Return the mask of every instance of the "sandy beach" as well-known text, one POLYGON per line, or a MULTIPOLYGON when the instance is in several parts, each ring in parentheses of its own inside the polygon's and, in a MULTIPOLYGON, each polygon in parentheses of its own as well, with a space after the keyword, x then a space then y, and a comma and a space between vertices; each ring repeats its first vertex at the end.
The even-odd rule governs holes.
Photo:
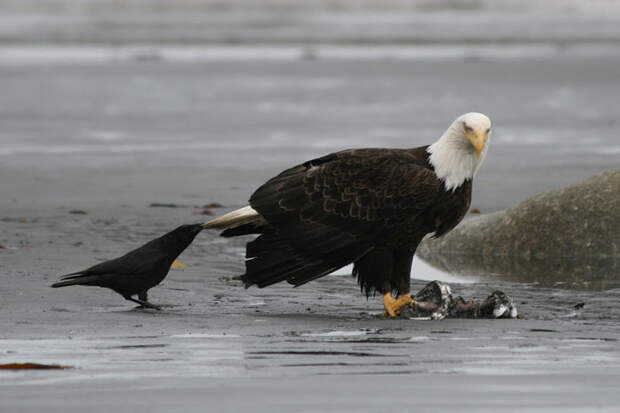
MULTIPOLYGON (((498 15, 505 26, 504 43, 493 42, 485 31, 431 32, 420 42, 420 28, 408 29, 410 21, 429 21, 434 28, 458 18, 453 10, 383 13, 366 40, 359 36, 367 15, 278 14, 293 30, 281 31, 244 24, 243 14, 220 11, 216 21, 230 21, 241 40, 215 38, 222 30, 157 31, 148 18, 141 31, 106 31, 104 24, 83 29, 83 14, 66 14, 64 27, 58 25, 58 14, 50 11, 39 27, 31 23, 37 13, 4 7, 6 16, 21 16, 21 24, 0 27, 0 363, 33 362, 71 366, 66 371, 0 371, 0 410, 9 412, 148 411, 336 411, 380 412, 395 409, 410 411, 618 411, 620 372, 619 284, 539 285, 524 275, 445 273, 417 259, 412 272, 412 291, 434 278, 449 282, 455 295, 481 299, 497 288, 512 296, 522 317, 516 320, 384 320, 379 298, 363 298, 355 281, 343 271, 296 289, 283 285, 263 290, 245 289, 230 277, 242 273, 245 239, 225 239, 204 231, 179 259, 188 267, 171 271, 162 285, 150 291, 153 302, 168 305, 163 311, 138 310, 111 291, 91 288, 49 289, 58 276, 122 254, 182 224, 208 220, 201 206, 215 201, 223 207, 210 209, 216 216, 243 205, 258 185, 284 168, 338 149, 369 146, 414 147, 434 141, 457 114, 472 110, 485 112, 494 120, 493 145, 475 184, 472 206, 486 213, 515 205, 533 194, 572 183, 619 164, 617 97, 620 93, 619 19, 612 13, 597 17, 573 12, 552 18, 544 11, 535 18, 494 9, 480 14, 478 22, 488 22, 498 15), (174 203, 177 208, 151 207, 151 203, 174 203), (319 28, 324 39, 306 41, 319 28), (184 43, 184 33, 194 33, 195 39, 184 43), (395 30, 394 15, 405 21, 395 30), (522 26, 525 34, 509 39, 522 26), (569 36, 567 27, 581 27, 569 36)), ((178 26, 185 18, 176 14, 167 28, 178 26)), ((244 22, 266 19, 250 13, 244 22)))

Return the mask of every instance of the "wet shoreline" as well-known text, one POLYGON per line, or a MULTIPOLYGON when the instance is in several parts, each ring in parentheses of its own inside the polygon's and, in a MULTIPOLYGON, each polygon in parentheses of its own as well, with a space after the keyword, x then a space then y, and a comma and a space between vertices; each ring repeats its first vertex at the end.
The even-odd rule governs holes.
MULTIPOLYGON (((93 206, 80 215, 61 208, 40 209, 35 217, 3 221, 0 273, 4 281, 0 293, 0 363, 31 362, 68 365, 74 369, 53 371, 0 372, 0 394, 4 406, 16 411, 61 411, 106 410, 133 411, 148 406, 150 411, 171 411, 171 402, 182 404, 184 410, 200 411, 207 402, 212 409, 244 409, 250 397, 254 410, 267 411, 293 405, 301 412, 336 408, 340 411, 381 411, 378 401, 385 397, 404 407, 415 401, 434 410, 491 411, 497 403, 543 411, 570 404, 575 412, 598 408, 613 410, 620 400, 608 385, 619 380, 620 360, 618 323, 620 290, 587 291, 547 288, 486 278, 464 283, 449 279, 453 294, 480 300, 497 288, 513 297, 522 318, 517 320, 391 320, 383 318, 380 297, 363 298, 354 279, 347 274, 331 275, 296 289, 284 284, 265 289, 245 289, 230 277, 243 272, 243 240, 224 240, 210 232, 203 232, 179 258, 188 268, 171 271, 163 284, 151 290, 150 299, 166 306, 163 311, 139 310, 109 290, 83 287, 55 290, 48 287, 60 274, 121 254, 183 222, 200 222, 206 216, 194 215, 200 208, 166 208, 130 207, 102 209, 93 206)), ((412 292, 422 288, 427 282, 415 279, 417 274, 441 278, 418 260, 413 269, 412 292)))

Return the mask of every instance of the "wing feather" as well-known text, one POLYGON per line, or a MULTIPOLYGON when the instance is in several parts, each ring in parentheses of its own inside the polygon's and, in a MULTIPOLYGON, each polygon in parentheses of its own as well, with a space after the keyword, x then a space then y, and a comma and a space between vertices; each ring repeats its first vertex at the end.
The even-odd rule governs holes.
POLYGON ((372 149, 346 151, 313 160, 290 169, 269 181, 256 191, 250 200, 251 205, 270 222, 281 223, 291 219, 310 223, 321 224, 357 235, 373 232, 401 223, 403 219, 427 208, 436 200, 440 192, 441 182, 429 167, 405 150, 372 149))
POLYGON ((266 219, 268 227, 272 229, 248 244, 245 280, 247 286, 256 283, 262 287, 286 279, 297 286, 356 260, 368 252, 379 238, 399 237, 403 231, 421 231, 406 223, 415 223, 417 218, 436 201, 440 194, 442 184, 428 164, 425 147, 412 150, 382 149, 364 149, 343 151, 312 160, 284 171, 261 186, 251 197, 250 205, 266 219))

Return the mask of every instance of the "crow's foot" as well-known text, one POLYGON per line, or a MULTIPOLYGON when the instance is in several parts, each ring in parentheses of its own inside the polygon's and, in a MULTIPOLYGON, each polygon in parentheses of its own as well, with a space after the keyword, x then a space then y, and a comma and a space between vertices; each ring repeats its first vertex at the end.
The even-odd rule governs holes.
POLYGON ((135 299, 131 297, 125 297, 125 299, 140 304, 140 307, 137 308, 149 308, 159 310, 163 309, 162 308, 147 301, 144 301, 139 299, 135 299))

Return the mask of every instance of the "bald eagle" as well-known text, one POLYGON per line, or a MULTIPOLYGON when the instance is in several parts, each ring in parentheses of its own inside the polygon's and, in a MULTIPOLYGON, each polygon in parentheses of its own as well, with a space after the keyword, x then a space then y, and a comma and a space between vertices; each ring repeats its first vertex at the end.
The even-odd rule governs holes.
POLYGON ((366 296, 379 292, 382 296, 386 315, 395 317, 404 305, 414 305, 410 293, 410 272, 416 248, 424 237, 432 232, 436 238, 453 229, 464 217, 470 205, 473 178, 486 155, 491 127, 490 118, 480 113, 467 113, 457 118, 437 141, 431 145, 408 149, 369 148, 345 150, 307 161, 284 171, 261 186, 251 195, 249 205, 203 224, 203 228, 223 230, 222 236, 227 237, 251 234, 261 234, 246 245, 246 272, 240 277, 246 287, 255 285, 261 288, 283 281, 298 286, 326 275, 353 262, 353 273, 366 296))

